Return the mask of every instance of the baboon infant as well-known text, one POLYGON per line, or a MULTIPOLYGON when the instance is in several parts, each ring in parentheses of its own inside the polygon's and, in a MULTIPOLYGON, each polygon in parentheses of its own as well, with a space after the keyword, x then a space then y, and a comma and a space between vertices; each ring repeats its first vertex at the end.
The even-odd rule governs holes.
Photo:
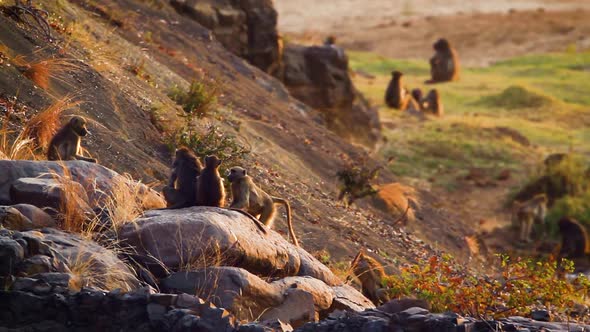
POLYGON ((54 136, 51 140, 48 149, 47 156, 48 160, 54 161, 61 160, 81 160, 96 163, 97 159, 84 157, 81 154, 81 137, 88 135, 87 122, 83 117, 77 116, 73 116, 67 124, 62 127, 54 136))
POLYGON ((361 249, 351 263, 351 268, 354 275, 361 283, 362 293, 377 306, 387 302, 390 300, 386 290, 383 286, 384 279, 386 276, 383 266, 375 259, 365 254, 363 249, 361 249))
POLYGON ((532 229, 534 223, 543 224, 545 219, 547 208, 547 204, 548 200, 546 194, 539 194, 531 199, 523 203, 515 201, 513 206, 512 219, 513 224, 519 228, 519 239, 524 242, 530 242, 532 229))
POLYGON ((425 98, 419 100, 420 108, 423 112, 430 113, 439 116, 444 116, 444 110, 440 95, 437 89, 431 89, 425 98))
POLYGON ((447 40, 441 37, 433 46, 435 52, 434 56, 430 59, 431 73, 431 80, 427 81, 427 83, 432 83, 459 80, 459 61, 457 53, 447 40))
POLYGON ((411 108, 418 110, 419 108, 412 96, 403 85, 403 79, 402 81, 403 74, 398 71, 392 71, 392 78, 386 90, 385 101, 388 107, 398 109, 404 111, 411 108))
POLYGON ((197 179, 197 205, 202 206, 221 207, 225 207, 225 190, 222 179, 219 173, 219 166, 221 165, 222 161, 213 155, 211 156, 206 156, 204 160, 206 165, 197 179))
POLYGON ((185 147, 182 147, 176 150, 175 157, 172 167, 172 172, 167 186, 163 188, 163 194, 167 204, 167 208, 172 209, 184 208, 197 205, 197 178, 201 173, 203 167, 198 158, 194 155, 192 151, 185 147))
POLYGON ((258 218, 263 224, 272 229, 276 212, 275 204, 283 204, 287 212, 287 223, 290 236, 295 245, 299 246, 292 224, 292 220, 290 204, 287 200, 277 197, 271 196, 256 185, 252 179, 247 173, 245 169, 241 167, 232 167, 227 179, 231 182, 232 202, 229 208, 242 210, 258 218))

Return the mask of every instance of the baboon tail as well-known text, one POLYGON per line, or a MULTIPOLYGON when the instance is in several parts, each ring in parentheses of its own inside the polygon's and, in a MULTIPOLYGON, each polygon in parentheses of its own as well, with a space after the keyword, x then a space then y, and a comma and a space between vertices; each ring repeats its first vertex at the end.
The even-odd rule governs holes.
POLYGON ((292 217, 291 208, 289 203, 287 200, 277 197, 271 197, 273 201, 273 203, 283 204, 285 206, 287 213, 287 222, 290 236, 292 239, 294 245, 299 246, 298 241, 293 228, 292 221, 292 217))

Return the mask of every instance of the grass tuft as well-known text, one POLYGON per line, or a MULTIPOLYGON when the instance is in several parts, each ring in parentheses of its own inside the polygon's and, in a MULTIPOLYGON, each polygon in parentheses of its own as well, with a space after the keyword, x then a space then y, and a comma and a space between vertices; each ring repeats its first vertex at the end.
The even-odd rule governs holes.
POLYGON ((500 107, 508 109, 538 108, 550 106, 555 102, 553 98, 530 90, 518 85, 512 85, 507 88, 497 95, 488 96, 482 98, 482 103, 495 107, 500 107))
POLYGON ((51 58, 38 61, 27 61, 25 57, 21 55, 14 58, 14 61, 16 65, 21 67, 23 71, 23 75, 30 79, 38 86, 46 90, 50 88, 50 80, 56 80, 65 82, 67 77, 66 76, 67 72, 79 70, 81 66, 76 60, 60 58, 51 58))

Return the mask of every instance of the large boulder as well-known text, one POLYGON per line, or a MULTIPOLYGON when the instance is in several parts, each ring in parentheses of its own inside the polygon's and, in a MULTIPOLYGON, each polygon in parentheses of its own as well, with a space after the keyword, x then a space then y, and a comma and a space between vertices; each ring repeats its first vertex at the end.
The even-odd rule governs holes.
POLYGON ((353 84, 349 74, 348 59, 343 49, 336 46, 316 46, 308 47, 289 43, 284 49, 283 60, 283 71, 282 75, 285 85, 293 96, 308 105, 322 112, 329 128, 341 136, 351 141, 368 146, 374 146, 381 137, 381 126, 377 110, 370 107, 368 103, 356 89, 353 84))
POLYGON ((133 186, 138 185, 137 195, 140 195, 144 209, 165 207, 165 202, 160 195, 146 186, 132 182, 129 178, 100 165, 83 161, 70 161, 62 162, 48 161, 0 160, 0 205, 8 205, 19 203, 27 203, 42 207, 59 205, 60 194, 59 179, 72 179, 76 183, 67 188, 81 186, 87 196, 90 207, 104 207, 106 201, 113 192, 122 185, 128 184, 133 186), (43 197, 47 198, 47 202, 42 202, 43 197), (18 202, 13 203, 13 195, 18 202), (48 188, 54 188, 48 193, 48 188))
POLYGON ((294 246, 273 230, 268 230, 266 235, 259 229, 253 220, 241 213, 227 209, 206 207, 193 207, 184 209, 148 211, 140 218, 123 226, 118 232, 121 243, 131 246, 137 251, 136 260, 142 260, 156 275, 158 270, 152 270, 149 257, 155 258, 158 262, 173 270, 177 270, 189 262, 197 262, 205 257, 214 257, 220 254, 225 265, 240 267, 258 275, 278 277, 295 276, 310 276, 323 281, 329 285, 338 285, 342 283, 329 269, 300 247, 294 246))
POLYGON ((225 308, 242 320, 252 320, 258 318, 271 321, 277 319, 297 327, 303 322, 313 321, 318 317, 325 317, 335 308, 342 310, 357 311, 373 308, 373 304, 356 290, 350 287, 344 292, 341 286, 329 286, 320 280, 310 277, 288 277, 271 282, 266 281, 244 269, 232 267, 210 267, 196 271, 175 273, 161 281, 161 290, 167 292, 182 292, 190 294, 197 294, 200 298, 209 299, 217 306, 225 308), (349 306, 342 306, 334 302, 337 296, 348 299, 350 303, 359 303, 349 306))
POLYGON ((225 47, 233 53, 248 60, 251 64, 268 73, 278 68, 280 50, 277 26, 277 13, 271 0, 172 0, 171 4, 180 13, 188 16, 210 30, 225 47))
POLYGON ((111 251, 91 241, 83 239, 77 235, 63 232, 55 229, 46 228, 39 231, 26 231, 22 232, 3 230, 0 234, 0 265, 5 268, 0 270, 0 277, 21 276, 31 276, 41 273, 64 273, 70 275, 68 286, 72 289, 79 289, 83 287, 90 287, 103 290, 120 289, 126 291, 138 288, 140 284, 132 270, 111 251))

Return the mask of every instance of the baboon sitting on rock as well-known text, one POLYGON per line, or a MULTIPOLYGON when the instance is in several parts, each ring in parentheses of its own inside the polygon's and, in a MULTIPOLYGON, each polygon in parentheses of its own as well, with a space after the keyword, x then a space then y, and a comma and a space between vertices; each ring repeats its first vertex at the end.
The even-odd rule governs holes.
POLYGON ((198 158, 194 155, 192 151, 185 147, 182 147, 176 150, 174 160, 172 166, 172 172, 167 186, 163 188, 163 194, 169 209, 176 209, 195 206, 197 202, 197 178, 201 173, 203 167, 198 158))
POLYGON ((440 38, 433 46, 435 52, 434 56, 430 59, 431 73, 431 79, 425 83, 433 83, 459 80, 459 70, 460 68, 458 56, 456 51, 445 38, 440 38))

